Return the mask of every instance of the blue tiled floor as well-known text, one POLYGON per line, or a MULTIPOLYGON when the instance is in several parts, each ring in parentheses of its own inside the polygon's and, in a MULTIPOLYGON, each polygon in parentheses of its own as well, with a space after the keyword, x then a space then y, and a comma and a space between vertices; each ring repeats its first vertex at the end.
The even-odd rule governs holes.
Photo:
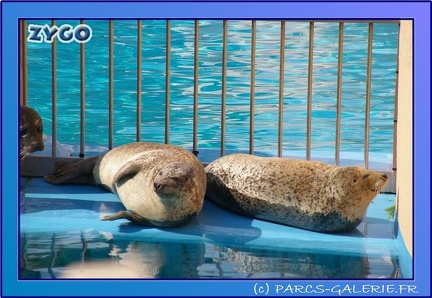
POLYGON ((353 232, 340 234, 326 234, 313 232, 244 217, 225 211, 207 200, 200 214, 188 224, 179 228, 161 229, 138 226, 131 224, 125 220, 107 222, 98 220, 102 214, 115 212, 123 208, 117 196, 101 188, 94 186, 66 185, 56 186, 45 183, 41 178, 22 178, 20 183, 23 190, 21 197, 20 233, 25 235, 51 233, 58 235, 78 234, 83 231, 92 231, 101 234, 108 234, 117 240, 132 242, 148 242, 167 241, 181 243, 204 242, 222 246, 281 251, 299 251, 303 253, 356 256, 369 258, 370 267, 375 260, 383 260, 389 264, 389 259, 397 258, 398 250, 393 218, 386 209, 394 206, 395 194, 380 194, 369 207, 367 215, 363 222, 353 232))

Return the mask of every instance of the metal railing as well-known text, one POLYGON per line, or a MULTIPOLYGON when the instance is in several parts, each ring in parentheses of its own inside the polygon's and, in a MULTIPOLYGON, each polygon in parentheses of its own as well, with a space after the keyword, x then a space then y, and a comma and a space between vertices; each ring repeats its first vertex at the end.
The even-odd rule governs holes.
MULTIPOLYGON (((365 127, 364 136, 364 166, 369 168, 369 148, 371 93, 371 81, 374 23, 383 22, 391 22, 395 23, 399 21, 358 21, 348 20, 345 22, 365 22, 369 24, 367 53, 365 127)), ((340 165, 342 96, 342 82, 344 31, 345 20, 335 21, 328 22, 339 22, 339 28, 337 66, 337 73, 335 145, 335 164, 340 165)), ((226 92, 227 82, 228 30, 230 21, 222 20, 222 62, 220 133, 220 154, 224 155, 226 151, 226 116, 227 96, 226 92)), ((285 44, 285 27, 289 20, 281 20, 280 25, 280 47, 278 115, 277 124, 278 130, 277 155, 282 157, 283 143, 284 111, 285 44)), ((250 101, 249 110, 249 153, 253 154, 255 150, 254 142, 255 120, 256 44, 257 21, 251 19, 250 101)), ((306 160, 311 158, 312 109, 313 68, 315 25, 316 21, 310 20, 309 25, 308 73, 307 80, 307 113, 306 160)), ((199 38, 200 21, 194 20, 193 97, 193 153, 198 155, 198 115, 199 107, 198 102, 199 38)), ((109 32, 108 46, 109 56, 109 99, 108 103, 109 115, 108 123, 109 127, 109 149, 113 148, 114 88, 114 20, 108 20, 109 32)), ((142 81, 142 42, 143 28, 142 20, 137 20, 137 53, 136 140, 140 141, 141 137, 142 81)), ((170 103, 171 39, 171 20, 166 20, 166 74, 165 89, 166 93, 165 102, 165 144, 170 142, 170 103)), ((57 95, 57 56, 56 40, 52 44, 52 145, 52 156, 56 155, 57 127, 56 123, 57 95)), ((80 157, 84 157, 85 151, 85 44, 81 42, 80 49, 81 110, 80 141, 80 157)), ((27 58, 25 37, 26 33, 26 21, 21 21, 21 99, 22 104, 27 104, 27 58)), ((393 170, 396 171, 396 144, 394 143, 393 160, 393 170)), ((397 93, 396 91, 395 111, 397 111, 397 93)), ((395 113, 395 131, 396 129, 396 112, 395 113)), ((57 24, 54 19, 52 25, 57 24)), ((393 140, 396 142, 396 133, 393 140)), ((83 24, 84 20, 79 21, 83 24)))

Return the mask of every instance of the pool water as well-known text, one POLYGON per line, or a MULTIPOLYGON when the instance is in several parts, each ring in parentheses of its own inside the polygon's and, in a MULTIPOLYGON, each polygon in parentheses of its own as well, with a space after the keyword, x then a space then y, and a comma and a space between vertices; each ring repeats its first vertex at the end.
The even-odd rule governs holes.
POLYGON ((103 222, 98 219, 102 215, 124 209, 115 195, 97 187, 87 186, 55 186, 46 184, 41 178, 21 179, 26 193, 21 197, 20 236, 20 278, 42 278, 46 279, 65 278, 163 278, 167 279, 182 278, 272 278, 318 279, 323 278, 341 279, 354 278, 401 278, 408 277, 399 264, 400 252, 395 236, 394 216, 385 210, 394 205, 395 196, 390 194, 380 194, 371 205, 363 222, 351 233, 329 234, 317 233, 240 216, 224 210, 207 201, 198 217, 185 226, 168 229, 159 229, 134 225, 125 220, 103 222))
MULTIPOLYGON (((124 208, 116 196, 96 187, 47 185, 41 178, 21 178, 20 251, 20 278, 118 277, 147 278, 396 278, 409 277, 411 273, 400 267, 400 250, 396 241, 394 216, 385 211, 395 205, 395 194, 380 194, 371 205, 366 218, 354 232, 343 234, 322 234, 251 219, 230 213, 206 201, 202 213, 188 225, 173 229, 156 229, 137 226, 122 221, 100 222, 98 216, 124 208)), ((374 28, 370 138, 371 168, 391 171, 398 24, 376 24, 374 28)), ((364 141, 367 41, 368 24, 345 24, 342 102, 341 164, 362 164, 364 141)), ((333 163, 335 145, 338 24, 317 22, 315 28, 312 128, 312 158, 333 163)), ((200 161, 209 162, 218 157, 220 145, 222 30, 222 21, 200 20, 198 149, 200 161)), ((309 23, 289 22, 287 26, 285 54, 283 155, 304 158, 306 149, 306 114, 309 23)), ((270 156, 277 154, 277 132, 280 22, 258 21, 255 99, 255 154, 270 156)), ((247 151, 249 146, 250 50, 250 21, 229 21, 228 46, 226 137, 227 153, 247 151)), ((108 150, 108 21, 91 20, 85 22, 93 29, 93 38, 86 45, 86 113, 85 138, 87 156, 108 150)), ((192 148, 193 58, 193 21, 172 21, 170 143, 188 148, 192 148)), ((165 21, 143 20, 142 141, 164 142, 165 80, 165 21)), ((136 136, 136 21, 116 20, 114 32, 114 146, 134 141, 136 136)), ((79 44, 58 44, 58 104, 58 142, 75 157, 79 154, 80 96, 79 59, 79 44)), ((51 45, 28 43, 28 104, 41 113, 46 134, 51 135, 51 45)), ((78 24, 77 21, 58 21, 57 24, 78 24)), ((27 23, 44 24, 51 22, 39 20, 27 23)))
MULTIPOLYGON (((338 38, 338 23, 315 22, 314 46, 312 132, 312 159, 321 151, 335 151, 338 38)), ((393 127, 398 31, 398 24, 379 23, 374 25, 372 68, 370 139, 370 152, 391 155, 393 151, 393 127)), ((255 151, 277 155, 279 78, 280 21, 257 21, 255 104, 255 151)), ((368 24, 345 23, 342 79, 341 152, 363 152, 365 112, 368 24)), ((249 126, 251 22, 242 20, 228 21, 226 148, 230 150, 247 150, 249 146, 249 126)), ((220 129, 222 74, 222 20, 202 20, 199 28, 198 131, 198 150, 220 148, 220 129)), ((306 153, 306 119, 309 22, 287 22, 285 50, 283 149, 306 153)), ((87 154, 105 152, 108 147, 108 31, 108 21, 90 20, 85 22, 93 29, 93 37, 86 45, 85 92, 86 110, 85 138, 87 154)), ((173 20, 172 25, 171 42, 170 143, 191 149, 193 137, 193 84, 194 22, 173 20)), ((136 20, 115 20, 114 28, 114 146, 136 140, 136 89, 137 81, 136 20)), ((165 92, 165 37, 166 23, 162 20, 143 20, 142 79, 142 140, 164 142, 165 92)), ((78 43, 57 44, 58 140, 77 157, 79 152, 80 74, 80 52, 78 43)), ((51 134, 51 44, 28 43, 28 84, 29 104, 41 112, 47 134, 51 134)), ((78 21, 59 21, 58 25, 65 23, 76 25, 78 21)), ((51 22, 39 20, 26 23, 46 24, 51 22)))

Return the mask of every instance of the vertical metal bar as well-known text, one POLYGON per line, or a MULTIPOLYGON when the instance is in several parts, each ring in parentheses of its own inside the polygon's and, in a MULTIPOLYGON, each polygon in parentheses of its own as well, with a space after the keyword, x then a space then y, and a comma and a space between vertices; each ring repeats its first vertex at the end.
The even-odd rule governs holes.
POLYGON ((51 277, 55 280, 56 276, 53 270, 53 267, 54 269, 58 254, 56 250, 56 240, 57 234, 55 233, 52 235, 50 249, 52 257, 51 262, 48 268, 48 271, 51 277))
POLYGON ((306 159, 309 160, 311 159, 311 140, 312 118, 312 97, 313 91, 312 93, 313 71, 313 64, 314 42, 314 22, 310 22, 309 35, 309 41, 308 76, 308 84, 307 107, 307 131, 306 154, 306 159))
POLYGON ((341 104, 342 96, 341 98, 342 92, 342 73, 343 51, 344 27, 344 23, 340 21, 339 26, 339 33, 338 56, 338 63, 337 86, 337 100, 336 123, 336 134, 335 155, 335 159, 336 165, 340 165, 340 150, 341 118, 341 104))
POLYGON ((369 23, 368 42, 367 70, 366 85, 366 97, 365 120, 365 132, 364 155, 364 167, 368 169, 369 161, 369 144, 370 122, 370 111, 371 89, 371 81, 372 61, 372 57, 373 35, 373 23, 369 23))
POLYGON ((21 261, 20 259, 21 264, 20 265, 27 269, 28 267, 28 237, 27 233, 20 233, 20 255, 21 261))
POLYGON ((221 118, 221 151, 220 155, 222 156, 225 155, 225 144, 226 116, 226 84, 227 62, 227 38, 228 24, 227 20, 223 20, 223 51, 222 56, 223 54, 222 71, 222 85, 221 118))
MULTIPOLYGON (((80 152, 79 157, 83 158, 85 154, 85 43, 81 43, 80 46, 80 90, 81 94, 80 99, 80 152)), ((84 24, 84 20, 80 20, 80 24, 84 24)))
POLYGON ((165 144, 169 144, 169 138, 170 116, 170 71, 171 63, 170 65, 171 55, 171 21, 167 19, 166 24, 166 84, 165 89, 166 93, 165 104, 165 144))
POLYGON ((114 97, 114 41, 113 43, 114 35, 114 27, 113 20, 109 20, 109 121, 109 149, 113 149, 113 117, 114 97))
POLYGON ((137 107, 136 140, 137 142, 141 141, 141 122, 142 100, 142 20, 138 20, 137 23, 137 100, 137 107))
POLYGON ((398 98, 399 94, 398 90, 399 82, 399 63, 400 43, 401 45, 400 36, 400 22, 399 24, 398 40, 397 57, 396 67, 395 88, 395 100, 394 117, 394 121, 393 140, 394 138, 393 145, 393 164, 392 169, 394 173, 394 176, 397 180, 397 173, 396 175, 397 167, 397 133, 398 111, 398 98))
POLYGON ((82 247, 81 262, 84 263, 85 263, 85 256, 88 248, 88 244, 84 233, 85 232, 81 231, 80 238, 82 243, 82 247))
POLYGON ((254 116, 255 112, 255 78, 256 56, 256 20, 252 20, 252 25, 251 48, 251 71, 250 94, 250 119, 249 138, 250 136, 249 143, 249 153, 252 154, 254 153, 254 124, 255 120, 254 116))
POLYGON ((282 157, 283 130, 283 115, 284 101, 283 103, 284 95, 284 66, 285 44, 285 21, 281 21, 281 25, 280 48, 280 61, 279 84, 279 98, 278 133, 278 157, 282 157))
POLYGON ((20 24, 20 66, 21 64, 20 71, 20 105, 28 105, 28 91, 27 80, 28 80, 27 76, 28 72, 27 55, 27 42, 26 33, 27 35, 26 26, 26 21, 21 19, 20 24))
MULTIPOLYGON (((56 157, 57 133, 57 72, 57 53, 56 55, 57 47, 57 42, 55 38, 52 43, 52 49, 51 47, 52 53, 52 156, 56 157)), ((54 26, 56 25, 56 21, 52 19, 51 25, 54 26)))
POLYGON ((196 157, 198 154, 198 141, 197 137, 198 133, 198 80, 199 71, 198 73, 199 61, 199 21, 195 19, 195 24, 194 47, 194 90, 193 113, 193 153, 196 157))

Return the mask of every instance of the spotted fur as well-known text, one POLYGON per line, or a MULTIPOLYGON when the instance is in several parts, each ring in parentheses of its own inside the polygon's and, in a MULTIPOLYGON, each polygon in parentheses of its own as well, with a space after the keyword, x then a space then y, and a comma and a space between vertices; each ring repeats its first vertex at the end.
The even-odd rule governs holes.
POLYGON ((43 127, 42 120, 39 114, 33 109, 27 106, 20 106, 20 163, 27 154, 33 152, 37 151, 41 151, 44 149, 43 134, 43 127))
POLYGON ((207 191, 207 197, 218 204, 235 212, 260 219, 314 231, 325 232, 338 232, 352 230, 362 221, 371 202, 386 184, 388 179, 386 175, 358 167, 340 167, 321 162, 300 160, 284 158, 260 157, 243 154, 233 154, 219 158, 206 167, 208 184, 207 191))

